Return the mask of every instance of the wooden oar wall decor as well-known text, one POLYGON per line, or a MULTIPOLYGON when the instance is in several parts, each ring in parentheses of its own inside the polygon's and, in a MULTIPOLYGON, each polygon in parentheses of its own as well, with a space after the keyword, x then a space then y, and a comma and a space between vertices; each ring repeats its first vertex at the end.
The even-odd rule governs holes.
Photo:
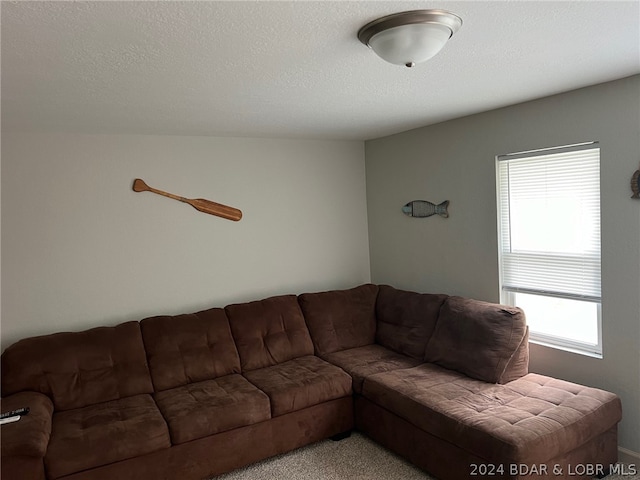
POLYGON ((190 199, 169 193, 149 186, 141 179, 135 179, 133 185, 133 190, 136 192, 141 192, 148 191, 177 200, 181 202, 189 204, 197 210, 205 213, 217 216, 234 221, 238 221, 242 218, 242 214, 241 210, 205 199, 190 199))

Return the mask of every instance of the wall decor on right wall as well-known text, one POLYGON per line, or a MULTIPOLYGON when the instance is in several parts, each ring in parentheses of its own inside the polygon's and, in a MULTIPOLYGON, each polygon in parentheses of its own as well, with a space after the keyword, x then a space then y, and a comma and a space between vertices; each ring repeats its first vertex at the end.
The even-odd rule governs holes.
POLYGON ((631 189, 633 193, 632 198, 636 199, 640 199, 640 169, 634 172, 631 179, 631 189))
POLYGON ((432 216, 436 214, 444 218, 449 218, 448 207, 449 203, 448 199, 437 205, 428 201, 420 200, 415 200, 405 204, 402 208, 403 213, 411 217, 423 218, 432 216))

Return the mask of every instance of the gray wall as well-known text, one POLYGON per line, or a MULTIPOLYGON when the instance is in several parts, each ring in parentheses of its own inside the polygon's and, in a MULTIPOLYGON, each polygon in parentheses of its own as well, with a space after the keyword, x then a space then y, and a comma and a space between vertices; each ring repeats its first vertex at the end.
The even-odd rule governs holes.
POLYGON ((2 349, 22 337, 64 330, 74 330, 138 319, 148 315, 180 313, 278 294, 350 287, 370 280, 363 142, 282 140, 164 136, 29 134, 3 133, 2 142, 2 349), (135 177, 143 178, 149 185, 188 197, 200 197, 241 208, 245 217, 237 223, 198 212, 190 206, 146 192, 137 194, 130 188, 135 177))
MULTIPOLYGON (((372 281, 425 292, 456 294, 491 301, 499 301, 497 243, 495 155, 595 140, 601 142, 602 258, 603 334, 604 359, 596 359, 536 345, 531 347, 531 371, 554 376, 614 391, 622 397, 624 413, 618 444, 625 449, 640 453, 640 201, 630 199, 630 178, 640 159, 640 75, 629 78, 366 142, 367 197, 372 281), (437 202, 450 199, 450 218, 411 219, 400 212, 401 206, 414 198, 437 202)), ((562 215, 560 205, 548 215, 562 215)))

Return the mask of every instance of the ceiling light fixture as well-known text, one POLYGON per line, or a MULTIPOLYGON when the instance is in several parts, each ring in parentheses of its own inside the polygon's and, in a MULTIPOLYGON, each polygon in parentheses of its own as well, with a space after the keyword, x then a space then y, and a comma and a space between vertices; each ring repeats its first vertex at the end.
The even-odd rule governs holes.
POLYGON ((449 39, 462 25, 461 18, 450 12, 443 10, 415 10, 393 14, 380 18, 369 23, 360 29, 357 36, 362 43, 374 50, 376 54, 389 63, 412 67, 433 57, 441 50, 449 39))

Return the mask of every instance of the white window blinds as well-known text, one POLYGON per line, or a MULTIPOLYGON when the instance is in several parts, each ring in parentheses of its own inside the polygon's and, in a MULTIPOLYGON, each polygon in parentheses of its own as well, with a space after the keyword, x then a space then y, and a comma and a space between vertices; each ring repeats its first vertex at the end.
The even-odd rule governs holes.
POLYGON ((601 293, 599 148, 597 142, 561 148, 507 155, 498 157, 498 190, 500 261, 502 290, 509 292, 517 292, 584 300, 600 303, 601 293))

